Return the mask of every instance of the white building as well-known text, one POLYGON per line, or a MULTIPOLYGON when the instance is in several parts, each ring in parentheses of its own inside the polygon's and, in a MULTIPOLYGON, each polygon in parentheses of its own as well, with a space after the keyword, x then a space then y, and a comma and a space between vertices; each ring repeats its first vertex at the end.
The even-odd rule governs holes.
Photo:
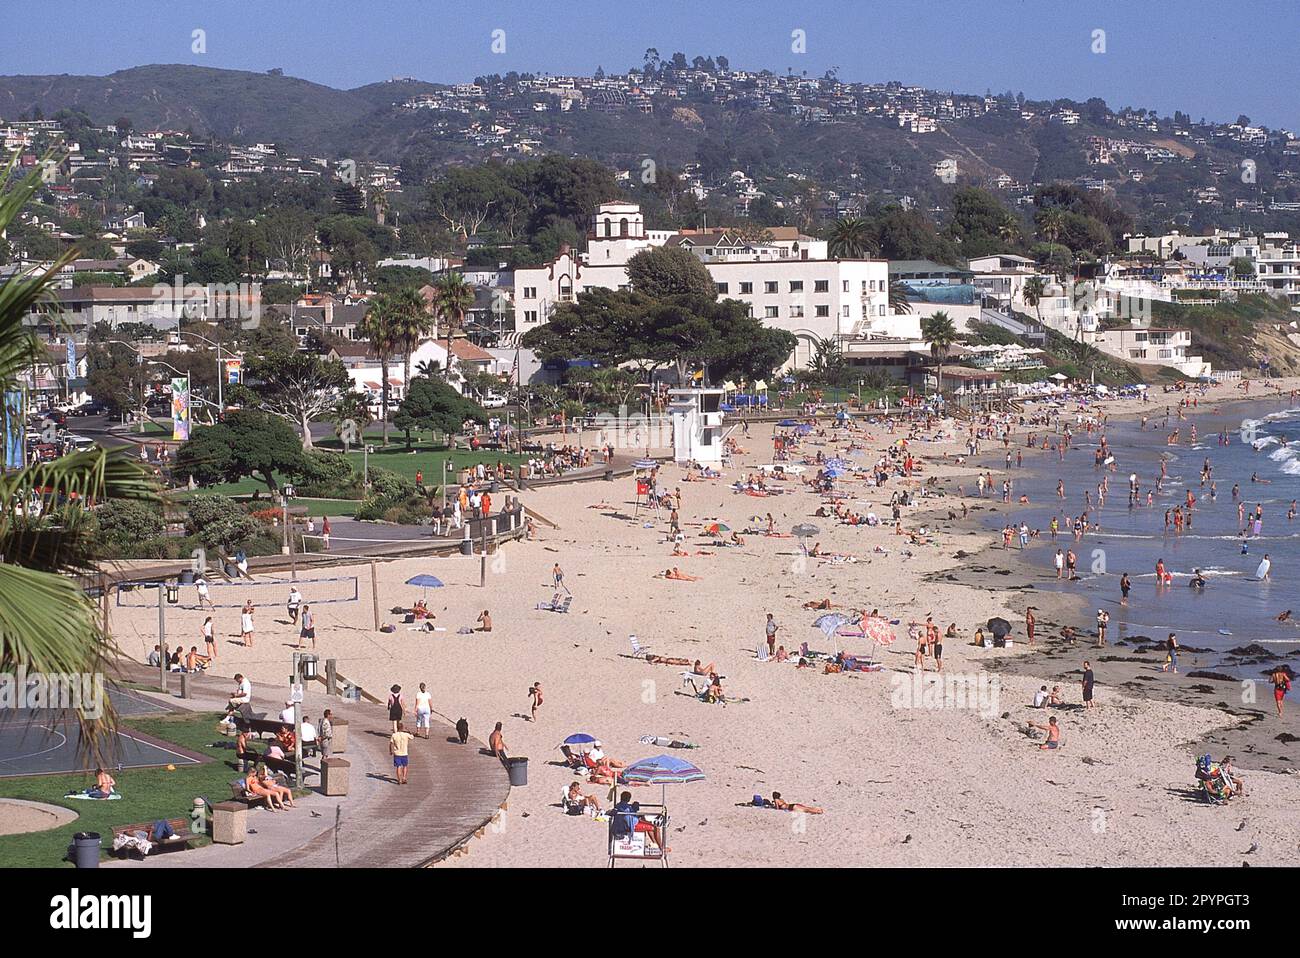
POLYGON ((547 322, 558 305, 570 303, 585 289, 628 289, 627 261, 639 251, 672 243, 687 249, 699 257, 717 284, 719 297, 744 301, 752 315, 770 327, 790 331, 800 341, 790 361, 799 368, 808 365, 818 339, 889 335, 897 318, 890 315, 888 303, 888 268, 885 260, 827 259, 826 243, 782 228, 773 229, 772 240, 748 244, 726 231, 700 232, 646 231, 640 208, 632 204, 603 203, 593 218, 586 253, 576 254, 566 247, 549 265, 515 271, 514 330, 520 334, 547 322))
POLYGON ((725 393, 723 389, 671 389, 669 393, 668 411, 672 422, 675 461, 679 463, 697 462, 703 464, 719 464, 723 456, 723 424, 724 414, 721 408, 725 393))

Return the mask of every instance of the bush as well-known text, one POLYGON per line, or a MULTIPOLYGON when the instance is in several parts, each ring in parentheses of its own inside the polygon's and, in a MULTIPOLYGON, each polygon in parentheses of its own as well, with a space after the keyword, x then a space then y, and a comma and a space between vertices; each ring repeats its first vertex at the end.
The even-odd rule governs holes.
POLYGON ((351 498, 355 493, 361 475, 344 455, 333 452, 313 450, 304 454, 305 462, 300 481, 296 485, 297 493, 304 496, 326 498, 351 498))
POLYGON ((250 541, 267 534, 266 526, 229 498, 218 495, 195 495, 188 502, 188 529, 205 548, 222 548, 229 552, 243 545, 247 552, 247 545, 250 541))
POLYGON ((94 511, 100 543, 105 550, 117 555, 136 548, 148 541, 162 536, 164 529, 164 518, 161 510, 157 505, 129 500, 107 500, 94 511))

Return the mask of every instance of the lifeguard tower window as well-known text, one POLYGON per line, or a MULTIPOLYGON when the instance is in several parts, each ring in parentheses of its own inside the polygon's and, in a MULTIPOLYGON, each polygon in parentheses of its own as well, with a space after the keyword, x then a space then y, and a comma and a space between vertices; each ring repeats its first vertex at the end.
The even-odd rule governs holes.
POLYGON ((702 406, 702 411, 706 413, 711 413, 719 411, 722 398, 721 394, 713 393, 707 393, 701 396, 702 406))
POLYGON ((711 447, 714 442, 714 436, 715 430, 711 428, 707 428, 702 431, 701 444, 704 447, 711 447))

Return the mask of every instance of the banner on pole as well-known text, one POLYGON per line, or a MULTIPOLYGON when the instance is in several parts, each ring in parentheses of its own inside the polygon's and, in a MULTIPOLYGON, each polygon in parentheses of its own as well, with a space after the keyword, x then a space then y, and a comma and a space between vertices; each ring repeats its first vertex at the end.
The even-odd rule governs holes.
POLYGON ((183 377, 175 377, 171 379, 172 401, 173 432, 172 439, 176 441, 184 441, 190 439, 190 403, 189 380, 183 377))

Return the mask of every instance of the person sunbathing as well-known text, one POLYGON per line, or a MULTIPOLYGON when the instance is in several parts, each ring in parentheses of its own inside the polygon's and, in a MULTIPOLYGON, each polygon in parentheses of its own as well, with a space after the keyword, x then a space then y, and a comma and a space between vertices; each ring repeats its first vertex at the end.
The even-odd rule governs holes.
POLYGON ((788 662, 789 656, 783 645, 779 645, 775 653, 775 660, 778 662, 788 662))
POLYGON ((713 662, 711 662, 706 665, 702 666, 700 659, 695 659, 692 668, 693 673, 697 675, 714 675, 716 670, 713 662))
POLYGON ((580 813, 591 807, 599 815, 602 810, 599 800, 594 796, 583 794, 580 789, 580 784, 576 779, 568 786, 567 798, 570 809, 576 808, 580 813))
POLYGON ((663 572, 662 577, 666 579, 681 581, 698 581, 699 577, 692 576, 682 572, 677 567, 673 567, 663 572))
POLYGON ((646 652, 645 659, 649 664, 654 664, 678 666, 690 666, 694 663, 687 658, 662 656, 646 652))
POLYGON ((433 618, 428 609, 426 603, 421 599, 415 602, 412 607, 412 612, 415 619, 420 620, 426 618, 433 618))
POLYGON ((744 541, 736 532, 732 532, 730 539, 731 544, 738 546, 744 546, 744 541))
POLYGON ((102 766, 96 769, 96 782, 94 786, 87 790, 86 794, 91 798, 104 799, 109 798, 114 792, 115 780, 102 766))
POLYGON ((788 802, 783 799, 780 792, 774 791, 770 800, 765 801, 765 807, 770 807, 779 810, 795 812, 803 812, 809 814, 823 814, 824 810, 819 807, 807 805, 795 802, 788 802))
POLYGON ((824 598, 820 600, 812 600, 804 603, 802 608, 814 610, 828 610, 834 607, 828 598, 824 598))
POLYGON ((690 552, 683 550, 680 544, 676 543, 675 542, 673 551, 671 554, 672 557, 690 557, 690 552))
POLYGON ((284 806, 280 794, 280 789, 272 783, 264 781, 260 776, 265 774, 266 770, 264 765, 258 765, 258 771, 250 772, 244 780, 244 790, 250 798, 262 800, 269 810, 281 810, 284 806))

